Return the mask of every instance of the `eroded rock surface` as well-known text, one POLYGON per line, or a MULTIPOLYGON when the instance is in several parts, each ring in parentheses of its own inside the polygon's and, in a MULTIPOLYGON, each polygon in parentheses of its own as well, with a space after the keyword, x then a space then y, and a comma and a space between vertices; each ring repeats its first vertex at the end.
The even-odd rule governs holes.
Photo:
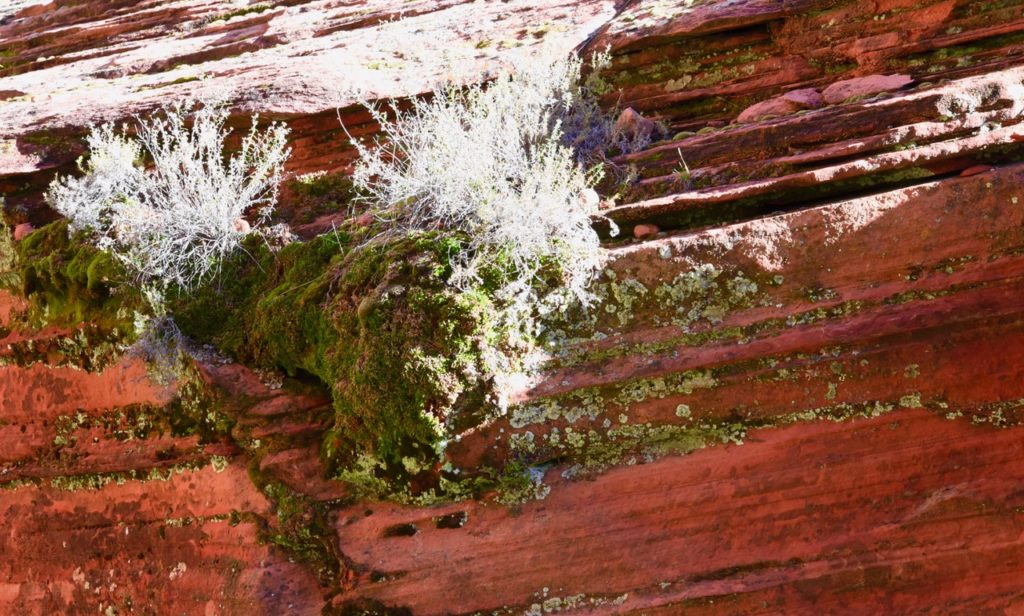
MULTIPOLYGON (((529 467, 534 482, 522 504, 502 504, 488 497, 425 507, 367 500, 352 486, 329 478, 318 453, 333 410, 324 387, 300 378, 280 381, 204 351, 194 374, 166 382, 131 356, 108 362, 88 357, 89 324, 32 329, 17 318, 25 300, 0 291, 0 519, 3 523, 0 611, 14 613, 314 614, 319 613, 579 613, 698 614, 855 613, 1013 613, 1021 608, 1021 411, 1024 406, 1024 126, 1024 5, 1019 2, 890 1, 388 2, 282 1, 265 3, 58 0, 14 9, 0 20, 0 180, 8 223, 41 225, 54 218, 40 197, 55 172, 72 170, 89 123, 125 120, 170 98, 227 90, 242 126, 252 111, 292 127, 293 173, 346 171, 353 159, 335 110, 355 137, 376 131, 356 99, 418 95, 438 79, 475 81, 547 41, 558 51, 610 49, 607 100, 658 122, 666 138, 613 161, 639 177, 606 213, 624 232, 607 240, 608 266, 597 290, 605 301, 585 320, 563 324, 566 343, 536 381, 523 386, 508 416, 466 431, 446 452, 454 469, 529 467)), ((306 237, 333 229, 332 198, 288 188, 281 211, 306 237)))

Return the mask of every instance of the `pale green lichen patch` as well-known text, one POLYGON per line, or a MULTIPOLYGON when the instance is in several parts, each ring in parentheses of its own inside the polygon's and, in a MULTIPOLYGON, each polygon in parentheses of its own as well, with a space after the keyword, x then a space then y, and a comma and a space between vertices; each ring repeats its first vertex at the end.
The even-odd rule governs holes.
POLYGON ((80 432, 92 437, 96 434, 102 434, 102 438, 115 440, 123 442, 146 439, 153 433, 173 432, 165 409, 144 405, 132 405, 105 411, 97 415, 90 415, 80 410, 72 414, 59 415, 54 421, 55 431, 52 445, 58 448, 75 446, 79 441, 80 432))
POLYGON ((641 283, 634 279, 628 279, 619 283, 612 281, 607 284, 608 298, 602 302, 605 312, 613 314, 617 320, 619 326, 625 326, 633 319, 634 304, 638 302, 642 297, 648 293, 648 289, 641 283))
POLYGON ((904 408, 923 408, 920 393, 911 393, 901 397, 899 401, 899 405, 904 408))
POLYGON ((837 393, 837 385, 834 383, 828 383, 828 389, 824 397, 829 400, 835 400, 837 393))
POLYGON ((737 309, 752 307, 759 295, 759 286, 741 271, 731 276, 723 276, 724 271, 711 264, 704 264, 679 274, 669 283, 664 283, 655 289, 654 294, 663 313, 673 315, 669 321, 685 330, 702 320, 712 324, 721 323, 729 313, 737 309))
MULTIPOLYGON (((855 401, 841 384, 867 378, 873 362, 857 357, 858 351, 832 345, 811 353, 762 359, 712 370, 697 370, 654 378, 640 379, 602 388, 586 388, 512 408, 509 418, 512 433, 504 436, 510 457, 523 463, 543 464, 555 459, 565 463, 563 477, 571 478, 598 473, 616 465, 644 463, 669 454, 684 454, 697 449, 718 444, 743 444, 749 430, 781 427, 800 422, 843 421, 859 418, 872 418, 900 410, 927 409, 952 419, 964 415, 964 410, 950 411, 950 404, 939 398, 930 399, 918 391, 895 392, 891 398, 855 401), (748 380, 824 384, 817 402, 798 410, 762 409, 755 406, 713 409, 685 397, 695 391, 717 388, 726 377, 731 381, 745 374, 748 380)), ((1024 400, 968 413, 974 422, 998 426, 1017 425, 1024 400)), ((909 379, 919 378, 922 370, 915 362, 896 372, 909 379)), ((878 366, 885 377, 892 371, 878 366)))
POLYGON ((890 403, 878 400, 855 403, 843 403, 807 409, 790 413, 767 420, 757 427, 778 427, 800 422, 823 421, 845 421, 856 418, 874 418, 892 411, 897 407, 890 403))
POLYGON ((512 427, 518 429, 534 424, 541 424, 562 420, 572 424, 584 417, 595 420, 601 415, 628 414, 632 405, 654 399, 662 399, 671 395, 690 394, 697 389, 711 389, 719 384, 711 370, 695 370, 646 379, 638 379, 605 388, 591 387, 578 389, 561 396, 546 398, 527 404, 512 407, 509 412, 509 422, 512 427))
POLYGON ((511 608, 499 610, 492 613, 496 616, 511 616, 512 614, 526 616, 543 616, 550 614, 580 610, 590 610, 596 608, 620 607, 628 600, 629 594, 625 593, 620 595, 588 595, 584 593, 564 596, 551 596, 549 588, 545 587, 542 591, 534 594, 535 602, 529 604, 525 611, 521 608, 511 608))
POLYGON ((177 475, 195 472, 209 465, 211 460, 201 459, 160 467, 133 469, 122 471, 56 476, 48 479, 33 478, 0 483, 0 489, 15 489, 28 484, 47 486, 63 491, 98 490, 112 484, 119 485, 124 485, 129 482, 168 481, 177 475))
MULTIPOLYGON (((976 425, 988 424, 1001 428, 1024 425, 1024 398, 1014 400, 992 403, 973 409, 970 413, 972 423, 976 425)), ((947 413, 947 418, 961 417, 965 414, 963 410, 947 413)))
POLYGON ((964 255, 959 257, 951 257, 940 261, 931 267, 932 271, 948 274, 952 274, 963 270, 969 264, 977 260, 973 255, 964 255))
POLYGON ((569 432, 568 427, 562 438, 546 438, 545 448, 557 457, 567 457, 575 463, 563 472, 563 476, 570 478, 602 471, 618 464, 632 465, 641 462, 647 462, 671 454, 683 454, 715 444, 742 444, 747 432, 746 426, 739 422, 698 422, 688 425, 660 424, 627 424, 614 427, 603 433, 593 430, 585 432, 569 432))
POLYGON ((564 358, 572 353, 564 351, 579 342, 599 340, 642 322, 651 322, 657 326, 674 325, 691 334, 691 329, 713 330, 731 314, 739 310, 771 304, 763 288, 778 285, 768 276, 761 282, 741 271, 730 272, 711 264, 701 264, 678 274, 672 280, 654 286, 637 277, 624 275, 608 269, 593 286, 594 306, 588 310, 579 310, 551 315, 545 322, 547 343, 554 353, 564 358))

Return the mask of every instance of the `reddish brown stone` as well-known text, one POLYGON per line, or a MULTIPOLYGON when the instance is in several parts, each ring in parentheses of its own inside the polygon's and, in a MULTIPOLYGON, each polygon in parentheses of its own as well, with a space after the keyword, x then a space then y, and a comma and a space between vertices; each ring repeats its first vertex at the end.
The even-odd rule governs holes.
POLYGON ((802 109, 815 109, 824 106, 825 102, 821 94, 815 88, 804 88, 784 93, 781 98, 796 104, 802 109))
POLYGON ((765 119, 788 115, 797 111, 802 108, 796 103, 783 97, 778 97, 754 104, 740 113, 736 120, 739 123, 743 124, 755 122, 765 119))
POLYGON ((616 137, 624 139, 632 143, 646 143, 652 140, 659 132, 659 128, 655 122, 644 117, 631 108, 626 107, 620 114, 613 127, 613 133, 616 137))
POLYGON ((987 172, 992 170, 992 166, 982 165, 976 165, 967 168, 960 172, 960 177, 967 177, 987 172))
POLYGON ((804 109, 815 109, 824 105, 824 101, 820 93, 811 87, 792 91, 777 97, 752 105, 739 114, 736 121, 742 124, 750 123, 769 118, 788 115, 804 109))
POLYGON ((634 226, 633 230, 633 234, 636 239, 646 239, 657 236, 660 230, 657 226, 649 224, 642 224, 634 226))
POLYGON ((872 75, 834 83, 825 88, 821 93, 824 101, 829 104, 838 104, 855 97, 864 97, 900 89, 910 84, 913 80, 907 75, 872 75))
POLYGON ((837 608, 870 614, 881 606, 894 612, 957 612, 966 602, 982 612, 1024 603, 1017 579, 1024 573, 1024 561, 1017 556, 1024 524, 1017 509, 1024 504, 1017 484, 1024 479, 1024 459, 1019 455, 1021 429, 1000 430, 942 418, 923 410, 902 410, 883 417, 842 423, 816 422, 750 433, 746 445, 717 447, 686 456, 617 469, 593 481, 566 482, 555 467, 546 474, 552 493, 515 511, 470 502, 423 510, 379 504, 366 516, 362 506, 338 512, 339 546, 357 563, 374 571, 382 583, 364 583, 335 599, 338 604, 366 597, 419 614, 461 613, 509 608, 521 612, 554 599, 613 612, 731 614, 817 613, 837 608), (459 529, 438 529, 432 521, 451 512, 465 512, 467 522, 459 529), (419 531, 412 537, 385 537, 386 528, 413 523, 419 531))
POLYGON ((35 229, 31 223, 21 223, 16 226, 14 230, 13 236, 15 241, 19 241, 23 239, 29 235, 35 229))

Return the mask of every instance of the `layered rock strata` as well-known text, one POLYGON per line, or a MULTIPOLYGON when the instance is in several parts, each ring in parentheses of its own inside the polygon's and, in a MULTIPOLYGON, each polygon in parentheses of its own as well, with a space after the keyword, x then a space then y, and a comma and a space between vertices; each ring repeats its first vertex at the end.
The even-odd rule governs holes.
MULTIPOLYGON (((667 138, 612 162, 637 176, 607 213, 625 232, 606 239, 608 266, 597 288, 604 301, 588 321, 562 324, 565 344, 536 381, 523 387, 507 417, 468 430, 446 450, 449 464, 464 471, 521 465, 531 472, 530 498, 513 506, 482 497, 426 507, 360 499, 349 485, 327 478, 318 451, 333 411, 322 386, 260 373, 203 349, 189 378, 163 382, 134 357, 91 357, 89 324, 31 329, 17 318, 25 299, 0 293, 0 516, 6 529, 0 573, 0 611, 9 613, 622 613, 1010 613, 1021 608, 1020 508, 1024 242, 1024 126, 1024 3, 972 1, 707 1, 440 3, 267 2, 259 4, 61 0, 25 7, 0 21, 0 183, 8 222, 41 225, 54 218, 40 197, 55 172, 72 170, 89 123, 126 120, 170 98, 231 89, 240 127, 252 111, 292 127, 293 173, 347 171, 353 157, 335 112, 356 137, 376 131, 355 100, 420 94, 437 78, 474 81, 549 39, 556 50, 610 51, 607 100, 662 123, 667 138)), ((290 194, 281 211, 308 236, 330 228, 332 196, 290 194)))

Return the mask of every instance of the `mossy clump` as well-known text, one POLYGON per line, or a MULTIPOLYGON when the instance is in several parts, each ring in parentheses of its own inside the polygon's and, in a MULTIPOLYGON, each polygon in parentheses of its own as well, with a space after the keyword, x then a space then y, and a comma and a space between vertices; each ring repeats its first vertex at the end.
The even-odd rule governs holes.
POLYGON ((275 518, 268 521, 263 530, 263 539, 283 549, 294 559, 311 568, 323 586, 328 587, 336 584, 342 569, 341 560, 336 551, 336 539, 329 521, 328 505, 314 500, 307 496, 295 492, 282 483, 254 476, 253 480, 273 503, 275 518))
POLYGON ((17 253, 13 240, 12 233, 8 226, 3 220, 2 216, 0 216, 0 289, 17 289, 19 286, 19 279, 17 271, 17 253))
POLYGON ((198 435, 200 443, 207 443, 221 441, 229 437, 235 424, 233 414, 229 412, 219 391, 207 384, 195 364, 180 357, 177 371, 176 397, 163 413, 170 428, 170 433, 177 437, 198 435))
POLYGON ((92 247, 80 234, 69 235, 67 221, 61 220, 38 229, 12 247, 3 248, 6 273, 0 275, 0 284, 27 299, 29 307, 21 317, 30 328, 50 325, 75 328, 85 322, 126 344, 136 337, 135 313, 147 311, 146 301, 138 285, 128 283, 130 277, 119 262, 110 254, 92 247))
POLYGON ((501 348, 503 334, 497 324, 497 310, 486 289, 459 291, 446 284, 452 269, 447 259, 461 246, 458 239, 431 233, 367 238, 368 230, 350 226, 303 243, 292 243, 276 252, 256 239, 225 264, 221 278, 170 308, 184 332, 258 366, 281 369, 292 377, 314 376, 331 390, 335 412, 334 425, 326 432, 322 451, 328 463, 341 477, 352 471, 367 472, 384 485, 409 487, 414 494, 438 487, 441 453, 449 437, 480 422, 487 410, 494 372, 494 354, 501 348))

